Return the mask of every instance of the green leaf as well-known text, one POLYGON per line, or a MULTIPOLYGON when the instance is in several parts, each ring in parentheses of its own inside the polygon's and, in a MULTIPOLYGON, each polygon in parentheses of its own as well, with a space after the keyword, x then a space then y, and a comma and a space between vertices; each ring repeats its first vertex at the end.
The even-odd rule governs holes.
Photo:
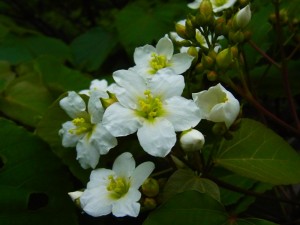
POLYGON ((53 100, 52 96, 47 89, 40 80, 40 79, 36 74, 32 73, 24 76, 19 77, 13 80, 0 97, 0 108, 3 113, 7 116, 24 124, 35 127, 38 122, 53 100))
POLYGON ((205 193, 212 197, 213 198, 218 201, 220 201, 220 192, 218 187, 215 183, 208 179, 202 178, 194 174, 193 171, 183 169, 179 169, 172 174, 165 185, 163 193, 163 201, 167 200, 171 197, 179 193, 181 193, 188 190, 193 190, 197 191, 201 193, 205 193))
POLYGON ((0 61, 0 93, 4 91, 9 84, 15 77, 15 73, 11 71, 10 65, 9 62, 5 61, 0 61))
POLYGON ((49 144, 53 152, 61 159, 63 163, 67 165, 72 173, 76 177, 84 183, 86 183, 89 179, 90 170, 85 170, 81 168, 79 163, 76 159, 76 152, 75 148, 64 148, 62 145, 62 140, 58 133, 61 128, 63 123, 72 119, 60 108, 59 103, 60 99, 61 99, 67 95, 64 94, 51 105, 37 126, 35 133, 39 136, 46 142, 49 144))
POLYGON ((100 27, 97 27, 90 30, 76 38, 71 44, 72 52, 74 56, 74 65, 81 69, 89 72, 97 70, 112 51, 116 45, 117 41, 114 35, 106 31, 100 27))
POLYGON ((223 207, 219 202, 209 196, 205 194, 194 191, 186 191, 188 192, 181 193, 172 197, 169 201, 162 205, 150 214, 143 224, 144 225, 164 225, 168 224, 177 225, 195 225, 195 222, 201 222, 201 224, 225 224, 228 219, 228 216, 223 207))
POLYGON ((55 224, 59 225, 72 224, 76 225, 77 221, 75 208, 72 201, 68 197, 67 192, 73 191, 71 180, 68 173, 59 161, 50 150, 48 145, 40 139, 22 128, 7 120, 0 118, 0 133, 1 137, 0 148, 0 159, 1 163, 0 172, 0 224, 23 225, 49 225, 55 224))
MULTIPOLYGON (((261 219, 254 218, 250 218, 248 219, 238 219, 234 225, 276 225, 275 223, 261 219)), ((228 224, 230 225, 232 223, 228 224)))
POLYGON ((89 88, 91 80, 90 78, 84 75, 79 71, 71 69, 67 67, 62 63, 53 57, 49 56, 45 56, 35 59, 34 63, 36 71, 38 71, 44 82, 56 97, 67 91, 78 91, 89 88))
POLYGON ((225 140, 221 143, 219 151, 215 158, 216 165, 224 167, 240 175, 264 182, 276 185, 283 184, 294 184, 300 182, 300 157, 290 145, 274 132, 258 122, 250 119, 243 119, 240 129, 233 134, 232 140, 225 140))

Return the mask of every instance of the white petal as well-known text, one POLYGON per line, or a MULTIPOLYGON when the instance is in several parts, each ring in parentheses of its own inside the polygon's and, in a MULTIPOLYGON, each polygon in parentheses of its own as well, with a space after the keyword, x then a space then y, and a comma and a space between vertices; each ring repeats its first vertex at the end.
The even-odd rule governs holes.
MULTIPOLYGON (((161 73, 156 75, 150 80, 149 85, 151 91, 154 96, 160 96, 162 100, 163 99, 166 99, 175 96, 180 96, 182 93, 185 85, 184 81, 184 77, 181 75, 177 75, 161 74, 161 73)), ((165 70, 166 72, 170 72, 170 70, 165 70)))
POLYGON ((221 10, 227 9, 231 7, 235 4, 236 0, 227 0, 226 3, 220 6, 219 7, 218 0, 211 0, 212 6, 213 6, 213 10, 215 13, 218 12, 223 11, 221 10))
POLYGON ((107 169, 103 168, 99 168, 92 171, 90 176, 90 180, 87 185, 87 189, 96 188, 103 186, 103 187, 107 187, 110 181, 108 178, 108 177, 112 175, 113 177, 115 174, 116 173, 112 170, 107 169))
POLYGON ((91 123, 93 124, 100 123, 102 119, 104 111, 104 109, 99 98, 99 93, 93 92, 91 92, 91 94, 90 98, 88 102, 88 111, 90 115, 91 119, 91 123))
POLYGON ((196 126, 200 121, 201 119, 200 115, 200 111, 196 104, 191 100, 186 99, 180 96, 175 96, 171 98, 170 98, 165 101, 166 105, 163 107, 167 110, 168 114, 164 117, 171 122, 173 124, 175 131, 180 131, 187 130, 191 128, 196 126))
POLYGON ((187 6, 192 9, 198 9, 199 8, 202 1, 203 0, 195 0, 195 1, 188 4, 187 6))
POLYGON ((153 171, 155 167, 154 163, 153 163, 149 161, 147 162, 145 162, 136 167, 131 176, 131 187, 134 188, 138 189, 143 183, 150 175, 153 171))
POLYGON ((133 133, 137 131, 137 130, 141 125, 141 120, 132 109, 128 109, 124 107, 118 103, 115 103, 113 104, 107 108, 104 114, 102 122, 103 126, 114 136, 117 137, 122 136, 126 136, 133 133))
POLYGON ((78 114, 79 114, 84 111, 85 111, 86 107, 85 103, 81 97, 75 92, 74 91, 70 91, 69 93, 68 91, 68 96, 62 99, 61 99, 59 103, 62 109, 72 118, 76 118, 78 114))
POLYGON ((193 57, 186 53, 180 53, 173 55, 173 56, 170 62, 171 63, 171 67, 175 72, 177 74, 181 74, 183 73, 190 68, 193 58, 193 57))
POLYGON ((93 79, 90 86, 90 90, 98 90, 106 92, 104 91, 106 91, 108 86, 108 82, 104 79, 100 80, 96 79, 94 81, 93 79))
POLYGON ((131 188, 124 197, 113 203, 112 212, 113 215, 117 217, 129 216, 136 217, 138 216, 140 209, 140 204, 136 202, 140 199, 141 195, 139 191, 131 188))
POLYGON ((136 73, 135 71, 131 70, 119 70, 113 73, 113 75, 114 79, 119 86, 123 87, 126 91, 127 92, 120 93, 116 92, 116 96, 120 103, 125 106, 128 107, 128 106, 134 109, 138 98, 142 95, 147 88, 146 85, 146 78, 143 77, 136 73))
POLYGON ((137 133, 138 139, 143 149, 149 154, 153 156, 164 157, 170 152, 172 147, 175 145, 176 141, 176 134, 173 125, 168 121, 162 118, 156 118, 154 122, 151 122, 145 121, 142 127, 140 128, 139 129, 137 133))
POLYGON ((156 52, 156 50, 153 46, 149 45, 144 45, 146 46, 136 48, 134 52, 134 61, 136 65, 146 66, 147 67, 151 58, 151 54, 156 52))
POLYGON ((86 213, 94 217, 98 217, 101 216, 106 215, 112 212, 112 205, 113 201, 110 197, 109 199, 109 194, 106 189, 106 187, 99 187, 91 189, 86 189, 80 198, 81 206, 86 213))
POLYGON ((92 167, 90 168, 95 168, 99 161, 100 155, 99 151, 92 145, 89 141, 88 135, 86 135, 77 143, 76 147, 77 153, 77 158, 76 158, 79 162, 82 168, 86 169, 92 167))
POLYGON ((117 176, 122 177, 130 177, 135 168, 135 161, 131 153, 127 152, 124 152, 115 159, 112 170, 116 173, 117 176))
POLYGON ((158 41, 158 42, 156 46, 156 50, 158 55, 162 55, 166 56, 167 59, 170 60, 173 54, 174 50, 173 44, 171 40, 166 36, 162 38, 158 41))
POLYGON ((75 147, 77 143, 84 135, 85 134, 79 135, 73 134, 69 131, 75 129, 76 129, 76 127, 71 121, 67 121, 62 125, 62 129, 59 130, 59 135, 62 136, 62 145, 65 147, 75 147))
POLYGON ((98 124, 96 125, 95 126, 93 132, 90 138, 90 143, 98 150, 101 155, 107 154, 110 149, 115 147, 117 144, 117 140, 102 124, 98 124))

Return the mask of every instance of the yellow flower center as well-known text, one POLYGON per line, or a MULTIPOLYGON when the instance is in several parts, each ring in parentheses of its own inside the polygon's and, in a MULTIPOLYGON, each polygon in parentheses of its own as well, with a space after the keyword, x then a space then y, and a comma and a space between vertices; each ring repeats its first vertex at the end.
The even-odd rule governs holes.
POLYGON ((161 69, 169 66, 168 60, 167 60, 166 56, 162 55, 159 55, 155 53, 152 53, 151 56, 151 60, 149 62, 151 68, 149 72, 150 74, 154 74, 159 70, 161 69))
POLYGON ((218 7, 222 6, 227 3, 227 0, 215 0, 214 3, 215 6, 218 7))
POLYGON ((139 110, 137 110, 138 115, 143 117, 151 121, 152 120, 157 117, 162 115, 164 113, 163 108, 162 102, 161 102, 160 98, 156 97, 153 97, 150 90, 147 90, 144 92, 145 98, 139 100, 139 110))
POLYGON ((119 177, 116 178, 111 175, 108 178, 110 181, 106 188, 110 192, 110 196, 115 199, 118 199, 124 196, 128 191, 130 187, 130 184, 125 178, 119 177))
POLYGON ((93 126, 90 122, 90 118, 87 116, 82 116, 84 117, 79 117, 72 120, 72 123, 77 127, 68 131, 71 133, 72 134, 79 135, 88 132, 92 130, 93 126))

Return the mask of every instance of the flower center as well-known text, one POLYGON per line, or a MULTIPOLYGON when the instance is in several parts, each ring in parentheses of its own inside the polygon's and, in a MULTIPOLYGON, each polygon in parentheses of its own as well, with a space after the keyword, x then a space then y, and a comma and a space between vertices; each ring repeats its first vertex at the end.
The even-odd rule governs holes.
POLYGON ((160 98, 156 97, 153 97, 150 90, 147 90, 144 92, 145 98, 140 100, 139 101, 140 110, 136 112, 139 113, 137 114, 149 120, 152 120, 157 117, 162 115, 163 113, 163 106, 161 101, 160 98))
POLYGON ((110 193, 112 198, 117 199, 118 199, 125 195, 128 191, 130 187, 130 184, 125 178, 119 177, 116 178, 112 176, 114 175, 110 175, 108 178, 110 181, 106 188, 110 193))
POLYGON ((227 0, 215 0, 214 3, 215 6, 218 7, 222 6, 227 3, 227 0))
POLYGON ((91 129, 92 131, 93 126, 90 122, 90 120, 89 118, 79 117, 74 119, 73 118, 72 123, 77 127, 68 131, 72 134, 79 135, 90 131, 91 129))
POLYGON ((149 72, 152 74, 154 74, 159 70, 168 66, 170 65, 168 65, 168 61, 166 57, 167 56, 161 55, 157 55, 156 53, 152 53, 151 55, 151 59, 149 63, 151 68, 149 72))

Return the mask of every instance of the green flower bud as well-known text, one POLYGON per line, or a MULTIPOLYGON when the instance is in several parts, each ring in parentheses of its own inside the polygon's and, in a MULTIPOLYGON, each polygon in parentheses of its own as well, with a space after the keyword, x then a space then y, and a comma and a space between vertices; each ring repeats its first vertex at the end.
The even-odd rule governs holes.
POLYGON ((186 31, 186 35, 191 38, 194 38, 196 33, 196 31, 191 20, 192 19, 187 19, 185 23, 186 31))
POLYGON ((194 63, 196 63, 198 60, 198 49, 197 51, 196 47, 189 47, 188 51, 187 52, 188 54, 194 57, 193 62, 194 63))
POLYGON ((152 210, 157 207, 157 203, 155 199, 151 198, 145 198, 143 202, 143 205, 144 209, 148 210, 152 210))
POLYGON ((247 6, 238 11, 238 12, 234 17, 234 22, 235 26, 239 29, 242 29, 246 27, 250 21, 251 19, 251 14, 250 5, 247 5, 247 6))
POLYGON ((207 74, 207 78, 209 81, 213 81, 212 82, 217 80, 218 76, 216 72, 214 71, 209 71, 207 74))
POLYGON ((152 178, 147 178, 144 182, 141 187, 142 191, 142 193, 148 197, 156 197, 154 196, 158 195, 159 191, 159 184, 156 179, 152 178))
POLYGON ((230 49, 228 48, 227 48, 223 50, 217 54, 216 61, 218 67, 222 69, 227 69, 232 64, 233 60, 232 54, 230 49))
POLYGON ((202 53, 201 62, 202 63, 204 68, 207 69, 209 69, 213 67, 214 63, 214 59, 209 56, 207 56, 203 54, 202 53))
POLYGON ((202 21, 197 21, 201 26, 210 25, 214 22, 214 17, 212 4, 211 4, 210 0, 203 0, 201 3, 199 8, 200 14, 199 20, 201 20, 202 21))
POLYGON ((175 25, 175 29, 177 33, 181 38, 186 39, 187 39, 186 31, 186 27, 184 25, 177 23, 175 25))

